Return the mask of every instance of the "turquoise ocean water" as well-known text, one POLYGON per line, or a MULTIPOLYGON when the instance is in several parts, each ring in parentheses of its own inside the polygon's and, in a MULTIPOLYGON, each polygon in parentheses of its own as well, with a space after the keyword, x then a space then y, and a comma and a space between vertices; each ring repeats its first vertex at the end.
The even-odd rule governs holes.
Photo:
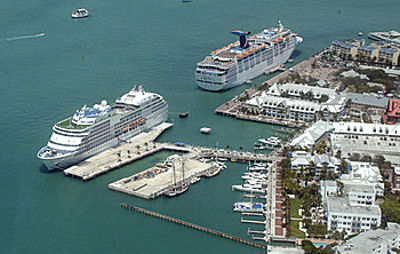
MULTIPOLYGON (((229 32, 236 28, 255 32, 276 24, 279 18, 287 26, 304 37, 304 42, 298 47, 296 63, 325 47, 334 39, 357 37, 358 32, 400 29, 398 14, 400 4, 398 0, 339 1, 325 0, 247 0, 195 0, 185 5, 179 0, 163 0, 109 1, 101 0, 37 1, 2 0, 0 4, 0 113, 1 117, 0 132, 0 194, 0 253, 253 253, 260 253, 260 250, 125 210, 118 205, 122 201, 128 202, 245 238, 248 225, 240 224, 240 215, 231 211, 232 203, 242 199, 242 194, 231 191, 231 184, 240 183, 240 176, 246 166, 232 163, 218 177, 203 180, 192 186, 186 194, 172 199, 160 198, 150 202, 107 190, 108 183, 142 170, 167 157, 168 153, 161 153, 88 182, 65 177, 62 172, 48 173, 35 156, 38 149, 48 141, 53 123, 70 115, 81 105, 98 103, 102 99, 113 100, 130 89, 133 84, 142 83, 146 89, 162 94, 170 104, 169 119, 176 124, 162 136, 160 140, 174 142, 179 141, 200 145, 225 147, 228 143, 232 148, 250 150, 256 138, 273 134, 270 126, 213 115, 213 109, 249 86, 245 85, 223 93, 208 93, 197 88, 193 75, 195 64, 209 52, 235 40, 229 32), (73 10, 80 7, 88 8, 94 16, 83 20, 71 20, 70 15, 73 10), (213 132, 206 137, 198 132, 201 126, 210 126, 213 132), (177 114, 188 110, 191 115, 186 119, 179 119, 177 114)), ((257 78, 256 83, 260 83, 268 77, 257 78)))

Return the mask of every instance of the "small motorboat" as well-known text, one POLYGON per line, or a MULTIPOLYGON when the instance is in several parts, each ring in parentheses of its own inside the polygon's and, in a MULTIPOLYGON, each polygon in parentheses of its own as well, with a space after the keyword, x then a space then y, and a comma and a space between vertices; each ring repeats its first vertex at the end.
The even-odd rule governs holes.
POLYGON ((79 9, 75 10, 77 11, 72 12, 72 18, 84 18, 89 17, 89 11, 87 9, 81 8, 79 9))
POLYGON ((179 116, 181 118, 186 118, 189 114, 189 112, 182 112, 184 113, 180 113, 179 116))
POLYGON ((218 175, 222 169, 222 167, 216 167, 215 169, 205 174, 206 177, 208 178, 218 175))
POLYGON ((211 132, 211 128, 207 127, 202 127, 200 130, 201 133, 205 134, 209 134, 211 132))
POLYGON ((196 176, 191 179, 191 184, 193 184, 198 182, 202 179, 198 176, 196 176))
POLYGON ((258 184, 251 184, 245 183, 241 185, 232 185, 232 189, 235 190, 246 192, 257 193, 265 194, 265 189, 263 189, 262 185, 258 184))
POLYGON ((359 36, 363 36, 363 32, 359 32, 358 34, 359 36))

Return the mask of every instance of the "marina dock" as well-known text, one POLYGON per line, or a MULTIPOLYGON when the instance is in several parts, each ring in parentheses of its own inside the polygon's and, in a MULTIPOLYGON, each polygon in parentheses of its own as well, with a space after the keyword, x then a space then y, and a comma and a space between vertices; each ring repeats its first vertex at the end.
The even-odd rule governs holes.
POLYGON ((264 245, 256 243, 234 236, 211 229, 201 226, 188 222, 155 212, 142 208, 136 206, 130 205, 123 203, 121 203, 121 207, 129 209, 133 211, 158 218, 178 224, 182 225, 183 226, 195 229, 211 234, 231 240, 244 244, 263 249, 266 249, 266 245, 264 245))

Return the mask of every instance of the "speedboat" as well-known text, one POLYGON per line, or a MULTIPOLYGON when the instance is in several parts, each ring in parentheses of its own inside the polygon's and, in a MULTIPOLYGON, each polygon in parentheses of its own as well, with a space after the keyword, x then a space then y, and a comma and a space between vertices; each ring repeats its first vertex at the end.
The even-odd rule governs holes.
POLYGON ((262 212, 264 211, 263 207, 264 207, 263 203, 259 202, 236 202, 233 206, 233 211, 238 212, 262 212))
POLYGON ((76 11, 72 12, 72 18, 84 18, 89 17, 89 11, 83 8, 79 8, 81 9, 77 9, 76 11))
POLYGON ((240 191, 255 193, 259 193, 264 194, 265 192, 265 191, 262 187, 262 186, 257 184, 257 185, 250 184, 244 183, 246 184, 238 185, 232 185, 232 189, 240 191))
POLYGON ((259 142, 265 144, 265 145, 269 145, 274 147, 279 145, 281 141, 278 137, 272 136, 266 139, 258 139, 259 142))
POLYGON ((253 180, 251 179, 260 180, 264 180, 268 177, 267 176, 263 174, 259 175, 252 175, 246 174, 241 177, 244 180, 253 180))

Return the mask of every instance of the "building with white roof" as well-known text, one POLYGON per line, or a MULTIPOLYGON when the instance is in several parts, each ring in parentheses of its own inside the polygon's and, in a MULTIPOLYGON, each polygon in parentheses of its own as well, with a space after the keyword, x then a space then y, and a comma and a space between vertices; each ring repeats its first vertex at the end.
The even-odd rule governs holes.
POLYGON ((356 236, 348 240, 344 243, 340 245, 334 247, 337 254, 364 254, 368 253, 385 254, 396 254, 395 248, 400 249, 400 225, 395 223, 388 223, 387 229, 381 229, 371 230, 363 232, 356 236))
POLYGON ((384 187, 383 178, 378 167, 368 162, 347 161, 349 169, 349 174, 343 174, 340 178, 342 182, 351 183, 358 183, 366 185, 372 185, 375 189, 376 195, 380 196, 384 196, 384 187))
POLYGON ((290 119, 306 121, 314 121, 317 117, 317 113, 321 119, 341 119, 345 113, 345 109, 346 97, 337 95, 334 89, 325 88, 295 84, 288 84, 274 84, 260 95, 247 100, 244 106, 250 111, 258 114, 262 114, 269 117, 284 119, 290 119), (321 103, 318 101, 322 96, 326 96, 327 101, 321 103), (308 100, 300 99, 308 97, 308 100))
POLYGON ((342 150, 342 157, 348 157, 353 153, 358 153, 362 155, 369 155, 372 157, 376 155, 380 155, 384 156, 386 160, 390 161, 396 165, 400 165, 400 125, 390 125, 352 122, 338 122, 334 123, 331 123, 332 130, 330 134, 330 141, 333 151, 342 150))
POLYGON ((301 96, 305 94, 310 93, 312 94, 314 99, 317 100, 323 95, 325 95, 329 97, 337 95, 336 94, 336 89, 324 88, 316 86, 311 86, 299 84, 288 83, 282 84, 278 84, 276 83, 271 86, 266 93, 268 95, 279 96, 279 97, 283 96, 296 97, 300 98, 301 96))
POLYGON ((291 169, 298 172, 302 169, 308 169, 312 171, 315 176, 319 176, 324 168, 326 168, 328 172, 338 173, 338 168, 340 165, 340 160, 334 157, 329 156, 326 154, 317 154, 311 155, 311 153, 304 151, 297 151, 290 153, 291 161, 291 169))
POLYGON ((324 137, 326 133, 330 131, 331 127, 332 126, 328 123, 320 120, 320 121, 315 122, 312 126, 308 128, 300 135, 295 138, 291 141, 290 146, 294 147, 303 148, 314 148, 315 145, 324 137))

